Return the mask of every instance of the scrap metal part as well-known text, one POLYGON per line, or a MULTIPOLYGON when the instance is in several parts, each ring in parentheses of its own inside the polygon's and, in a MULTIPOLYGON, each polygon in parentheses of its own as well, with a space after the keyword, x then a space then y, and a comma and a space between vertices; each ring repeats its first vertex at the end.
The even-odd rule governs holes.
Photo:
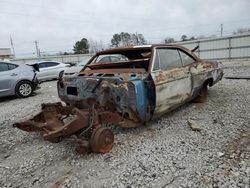
POLYGON ((106 153, 110 151, 112 149, 114 140, 114 136, 111 130, 104 127, 98 126, 93 132, 90 139, 90 144, 92 151, 100 153, 106 153))
MULTIPOLYGON (((89 153, 91 151, 99 153, 105 153, 110 151, 113 147, 114 137, 113 132, 99 123, 106 122, 108 117, 109 123, 112 116, 112 114, 103 113, 98 114, 93 107, 89 109, 79 109, 75 107, 71 106, 64 106, 60 103, 54 103, 42 104, 42 111, 36 114, 31 116, 26 120, 22 122, 16 123, 13 126, 18 128, 24 131, 31 132, 40 132, 44 139, 51 142, 58 142, 64 138, 71 137, 69 136, 75 135, 77 144, 76 151, 81 154, 89 153), (101 118, 105 116, 106 114, 105 118, 101 118)), ((114 117, 115 121, 117 121, 117 117, 114 117)))

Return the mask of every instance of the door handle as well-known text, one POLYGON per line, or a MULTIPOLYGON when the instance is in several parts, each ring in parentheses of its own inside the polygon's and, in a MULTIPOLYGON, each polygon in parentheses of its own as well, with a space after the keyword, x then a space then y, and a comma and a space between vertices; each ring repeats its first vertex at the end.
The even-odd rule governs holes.
POLYGON ((12 74, 10 75, 12 76, 17 76, 19 74, 14 73, 12 74))

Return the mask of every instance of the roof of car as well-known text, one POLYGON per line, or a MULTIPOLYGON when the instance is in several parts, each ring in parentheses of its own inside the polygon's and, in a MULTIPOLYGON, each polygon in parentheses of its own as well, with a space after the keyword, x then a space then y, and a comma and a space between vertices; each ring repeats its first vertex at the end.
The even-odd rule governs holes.
POLYGON ((192 51, 183 46, 174 44, 149 44, 151 45, 146 45, 132 46, 120 47, 112 48, 98 52, 97 54, 96 52, 96 55, 107 54, 115 53, 119 53, 119 51, 126 51, 139 50, 137 49, 144 50, 149 50, 153 48, 154 47, 170 47, 182 49, 182 50, 187 51, 192 54, 198 59, 199 59, 195 54, 191 52, 192 51))
POLYGON ((58 63, 62 63, 62 62, 50 60, 42 60, 44 61, 38 61, 37 63, 52 62, 58 63))
POLYGON ((118 47, 112 48, 98 52, 97 54, 105 54, 112 53, 120 51, 124 51, 128 50, 128 51, 132 50, 145 49, 145 50, 147 49, 151 49, 152 45, 142 45, 138 46, 134 46, 118 47))
POLYGON ((2 60, 0 60, 1 63, 10 63, 10 61, 2 60))
POLYGON ((182 48, 186 50, 188 50, 188 49, 182 46, 173 44, 151 44, 149 45, 138 45, 132 46, 120 47, 112 48, 98 52, 97 54, 102 54, 115 52, 122 51, 131 50, 135 50, 142 49, 140 50, 146 49, 144 50, 150 49, 154 47, 175 47, 182 48))
POLYGON ((23 63, 11 61, 0 61, 2 63, 6 63, 18 65, 25 65, 23 63))

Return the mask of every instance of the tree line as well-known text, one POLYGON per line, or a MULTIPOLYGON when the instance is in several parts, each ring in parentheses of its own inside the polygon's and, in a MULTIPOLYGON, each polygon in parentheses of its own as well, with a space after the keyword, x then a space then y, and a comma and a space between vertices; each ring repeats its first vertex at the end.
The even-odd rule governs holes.
MULTIPOLYGON (((131 33, 125 32, 121 32, 121 33, 113 35, 111 41, 110 40, 111 44, 110 47, 120 47, 125 46, 142 45, 147 44, 147 42, 144 37, 143 34, 131 33)), ((83 38, 79 41, 76 41, 74 47, 73 45, 73 50, 74 54, 78 54, 95 53, 101 50, 103 50, 104 46, 102 41, 97 41, 89 40, 85 38, 83 38)))

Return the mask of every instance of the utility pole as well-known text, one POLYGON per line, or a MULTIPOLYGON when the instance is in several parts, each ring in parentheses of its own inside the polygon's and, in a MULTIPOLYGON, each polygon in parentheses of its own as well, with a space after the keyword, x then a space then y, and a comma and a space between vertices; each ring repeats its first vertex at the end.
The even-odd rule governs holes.
POLYGON ((14 57, 15 57, 15 51, 12 39, 11 34, 10 36, 10 42, 11 44, 14 57))
POLYGON ((221 34, 221 38, 223 35, 223 24, 221 24, 221 30, 220 28, 221 34))
POLYGON ((36 41, 34 41, 36 49, 37 57, 40 57, 40 54, 38 46, 38 42, 36 41))

